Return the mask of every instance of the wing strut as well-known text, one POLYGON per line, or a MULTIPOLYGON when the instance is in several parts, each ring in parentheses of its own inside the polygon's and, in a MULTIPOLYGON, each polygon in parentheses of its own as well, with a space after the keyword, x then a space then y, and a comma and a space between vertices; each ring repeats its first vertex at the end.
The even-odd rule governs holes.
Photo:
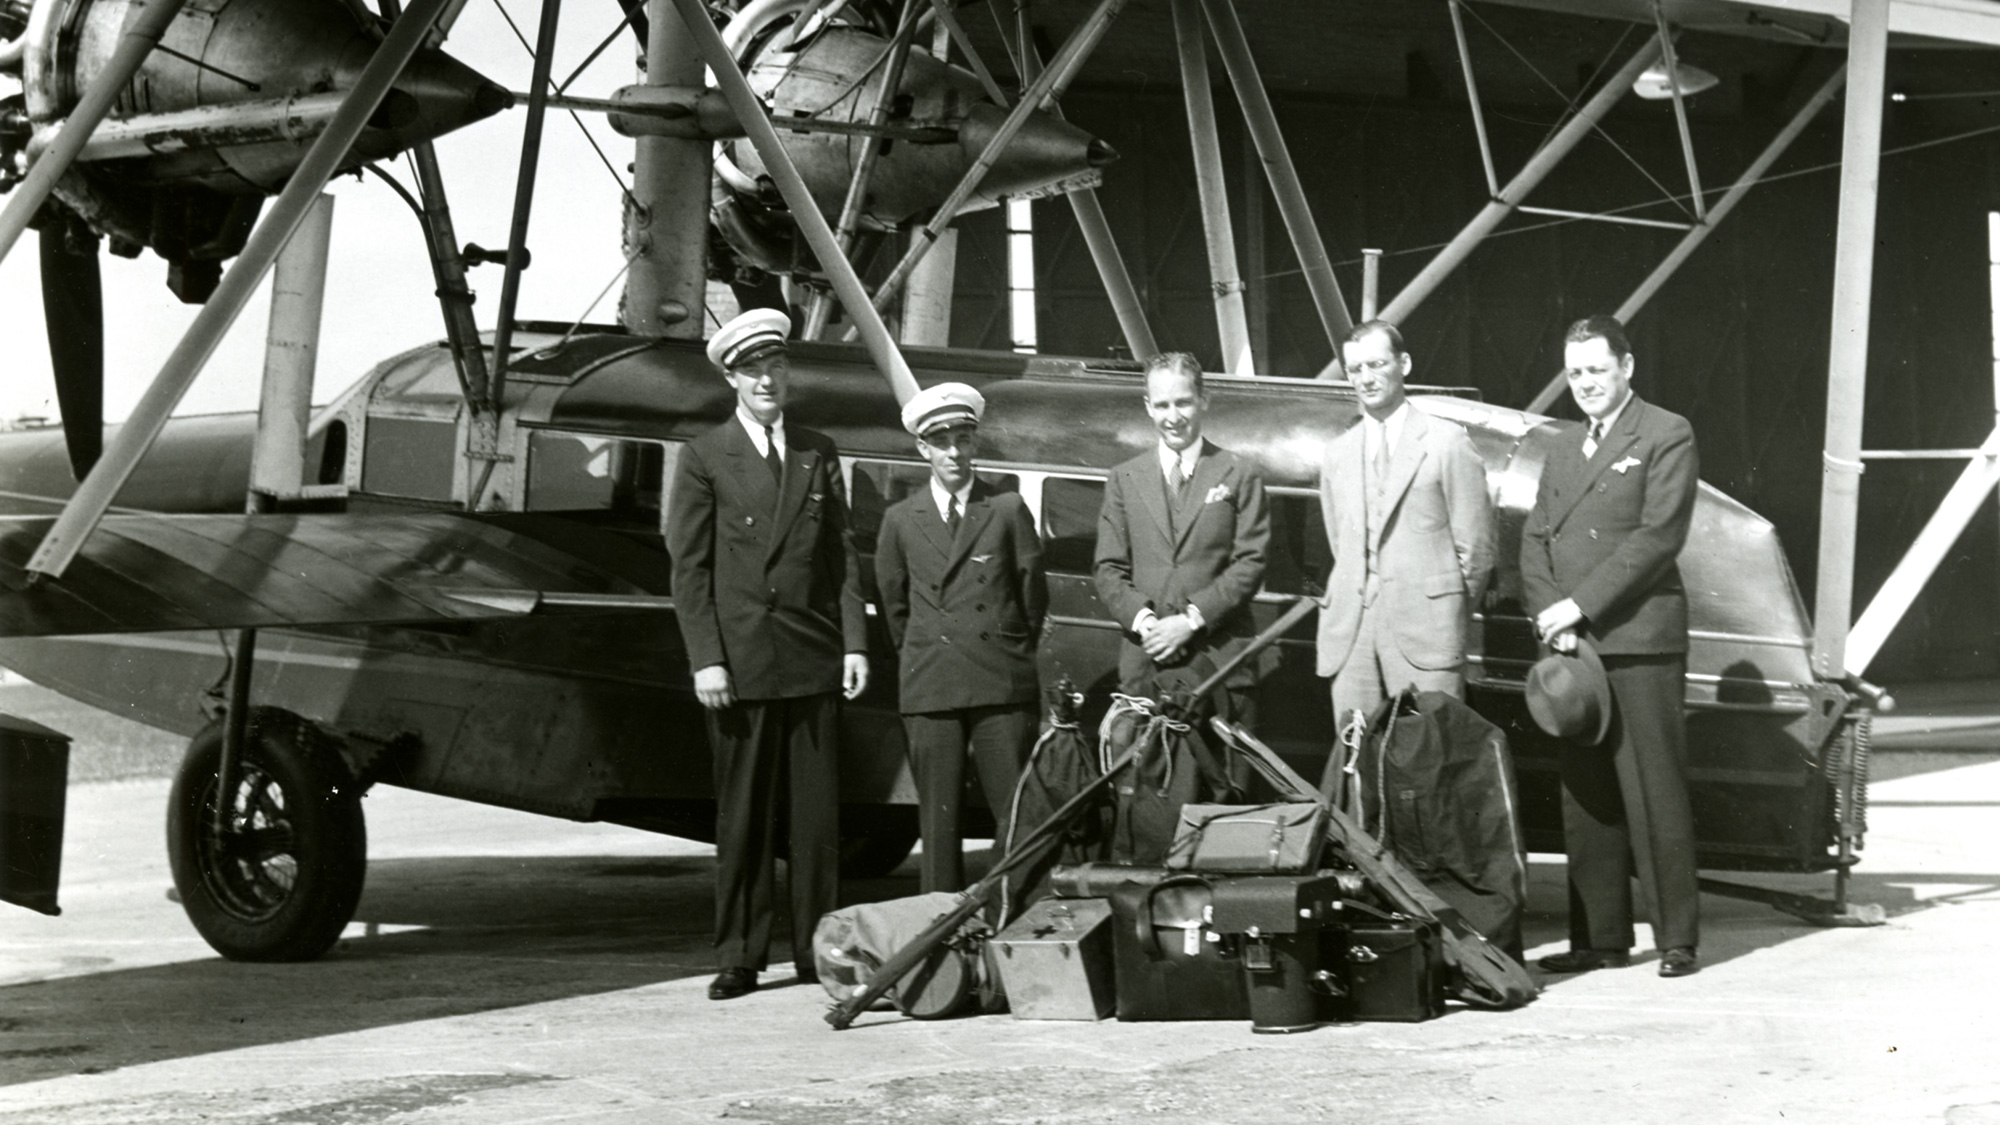
MULTIPOLYGON (((1211 288, 1221 347, 1222 371, 1233 376, 1255 374, 1244 302, 1244 285, 1238 267, 1206 51, 1198 0, 1172 0, 1171 6, 1211 278, 1211 288)), ((1257 190, 1254 185, 1246 185, 1246 192, 1257 190)))
POLYGON ((496 409, 504 407, 504 387, 521 274, 527 259, 526 235, 532 208, 545 117, 551 85, 551 74, 561 0, 541 0, 541 13, 521 151, 510 234, 493 344, 494 349, 489 385, 490 399, 496 409))
POLYGON ((335 170, 451 0, 417 0, 380 45, 325 131, 315 140, 296 171, 163 366, 108 449, 71 498, 27 565, 31 579, 43 576, 60 577, 110 505, 283 248, 304 219, 335 170))
POLYGON ((873 294, 873 306, 879 310, 893 299, 939 233, 955 219, 968 196, 976 189, 999 154, 1010 144, 1030 115, 1046 101, 1058 97, 1088 57, 1127 0, 1101 0, 1088 18, 1071 34, 1045 72, 1037 77, 999 126, 984 149, 928 223, 916 230, 910 249, 873 294))
POLYGON ((1848 48, 1849 80, 1847 84, 1832 308, 1813 653, 1814 672, 1830 679, 1842 679, 1849 664, 1846 651, 1851 621, 1865 395, 1890 6, 1889 0, 1854 0, 1848 48))
POLYGON ((767 167, 807 242, 827 273, 837 295, 853 320, 871 357, 887 379, 899 404, 907 402, 920 388, 850 262, 841 253, 836 238, 782 144, 766 112, 716 28, 701 0, 673 0, 692 38, 703 55, 757 153, 767 167))
POLYGON ((151 0, 126 30, 106 67, 90 84, 45 151, 35 161, 0 214, 0 260, 4 260, 61 177, 155 47, 187 0, 151 0))
MULTIPOLYGON (((1161 350, 1146 319, 1144 306, 1111 232, 1109 222, 1093 187, 1080 187, 1065 193, 1132 355, 1142 361, 1159 354, 1161 350)), ((934 7, 975 69, 989 86, 997 104, 1006 105, 1008 100, 992 84, 988 71, 943 0, 933 0, 934 7)), ((1017 35, 1022 44, 1019 56, 1014 59, 1018 72, 1030 81, 1041 72, 1041 61, 1031 35, 1017 35)), ((1016 12, 1022 28, 1026 28, 1028 0, 1018 0, 1016 12)), ((1050 111, 1061 118, 1060 106, 1051 101, 1050 111)), ((1012 49, 1002 28, 1003 47, 1012 49)))
MULTIPOLYGON (((1400 323, 1439 286, 1508 215, 1593 129, 1630 88, 1638 75, 1660 58, 1661 45, 1659 39, 1650 36, 1634 55, 1536 152, 1513 178, 1379 313, 1382 319, 1400 323)), ((1337 375, 1329 368, 1321 376, 1337 375)))
POLYGON ((1284 221, 1334 354, 1322 376, 1340 373, 1339 339, 1353 326, 1331 264, 1304 192, 1232 0, 1202 0, 1209 24, 1284 221))
MULTIPOLYGON (((890 45, 875 103, 869 110, 868 125, 876 129, 886 125, 902 84, 902 78, 916 28, 918 0, 905 0, 896 34, 890 45)), ((835 235, 843 255, 851 252, 857 226, 877 161, 888 143, 885 139, 864 138, 838 219, 835 235)), ((824 330, 831 308, 831 300, 825 292, 815 289, 809 303, 801 338, 817 340, 824 330)), ((796 33, 800 23, 795 22, 791 30, 796 33)))
MULTIPOLYGON (((1667 256, 1617 309, 1614 315, 1626 324, 1643 308, 1769 170, 1841 88, 1846 76, 1845 64, 1834 71, 1780 131, 1708 213, 1706 219, 1692 226, 1667 256)), ((1566 379, 1559 371, 1525 409, 1545 415, 1566 388, 1566 379)))

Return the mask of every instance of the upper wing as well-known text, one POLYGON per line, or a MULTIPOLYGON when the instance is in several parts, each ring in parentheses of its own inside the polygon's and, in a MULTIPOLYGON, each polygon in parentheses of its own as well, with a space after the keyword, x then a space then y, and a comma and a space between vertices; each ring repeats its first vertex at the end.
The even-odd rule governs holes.
POLYGON ((667 556, 615 532, 557 515, 424 512, 399 514, 172 515, 122 514, 107 516, 60 578, 31 577, 25 565, 53 522, 51 517, 0 518, 0 637, 45 636, 194 629, 437 622, 515 615, 546 605, 670 606, 667 556))

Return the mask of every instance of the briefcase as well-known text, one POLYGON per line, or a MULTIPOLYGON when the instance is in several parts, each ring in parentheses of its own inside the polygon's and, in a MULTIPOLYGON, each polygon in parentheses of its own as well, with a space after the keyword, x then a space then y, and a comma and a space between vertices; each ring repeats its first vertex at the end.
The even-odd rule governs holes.
POLYGON ((1215 881, 1212 894, 1213 929, 1234 937, 1244 972, 1253 1033, 1278 1034, 1312 1030, 1324 1019, 1325 999, 1343 987, 1338 972, 1323 965, 1322 924, 1342 918, 1342 880, 1332 871, 1314 875, 1237 877, 1215 881))
POLYGON ((1250 874, 1297 874, 1315 869, 1325 829, 1325 809, 1315 801, 1255 805, 1186 804, 1181 809, 1180 822, 1165 862, 1169 868, 1208 872, 1250 874))
POLYGON ((1341 996, 1328 996, 1323 1014, 1338 1020, 1419 1022, 1443 1015, 1445 1004, 1445 970, 1439 924, 1390 913, 1351 900, 1344 904, 1349 917, 1345 927, 1330 927, 1323 932, 1322 956, 1342 963, 1341 996))
POLYGON ((1212 888, 1208 879, 1197 875, 1176 875, 1153 885, 1123 884, 1112 893, 1117 1018, 1121 1021, 1248 1019, 1249 1013, 1248 989, 1234 945, 1210 927, 1212 888))
POLYGON ((1112 909, 1105 899, 1046 898, 1033 905, 989 943, 1014 1018, 1029 1020, 1099 1020, 1114 1013, 1112 909))

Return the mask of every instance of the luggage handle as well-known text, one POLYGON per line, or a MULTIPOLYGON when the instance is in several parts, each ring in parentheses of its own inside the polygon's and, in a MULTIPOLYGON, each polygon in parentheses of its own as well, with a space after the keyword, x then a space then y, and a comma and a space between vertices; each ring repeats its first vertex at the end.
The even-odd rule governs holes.
MULTIPOLYGON (((1147 888, 1135 913, 1135 933, 1141 948, 1150 959, 1157 960, 1165 956, 1159 942, 1157 928, 1154 922, 1154 901, 1159 892, 1169 887, 1199 885, 1205 888, 1213 887, 1207 879, 1199 875, 1184 874, 1169 877, 1147 888)), ((1196 919, 1196 929, 1200 928, 1202 919, 1196 919)))

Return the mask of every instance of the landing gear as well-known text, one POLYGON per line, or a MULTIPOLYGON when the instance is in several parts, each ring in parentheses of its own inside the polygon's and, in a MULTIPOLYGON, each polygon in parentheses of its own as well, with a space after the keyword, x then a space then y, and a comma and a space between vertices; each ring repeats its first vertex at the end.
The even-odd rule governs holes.
POLYGON ((302 961, 317 958, 335 943, 357 906, 366 873, 366 830, 358 795, 336 746, 311 723, 286 712, 261 707, 251 713, 243 755, 235 764, 217 833, 217 774, 223 739, 223 724, 213 723, 193 738, 172 789, 168 814, 168 845, 174 881, 190 921, 212 947, 228 959, 246 961, 302 961))

